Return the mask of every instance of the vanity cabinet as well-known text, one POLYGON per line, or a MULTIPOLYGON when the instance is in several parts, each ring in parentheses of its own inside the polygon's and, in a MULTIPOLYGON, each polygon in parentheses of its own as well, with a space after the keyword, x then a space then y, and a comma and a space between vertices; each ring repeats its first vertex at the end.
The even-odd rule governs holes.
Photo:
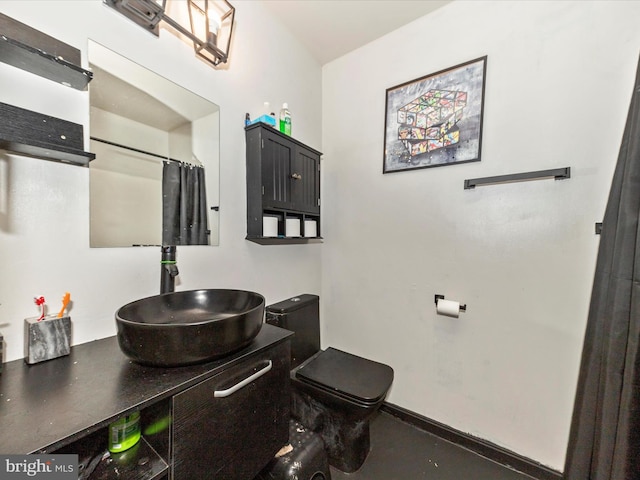
POLYGON ((290 408, 289 373, 291 332, 266 324, 251 345, 220 360, 190 366, 170 368, 146 367, 130 361, 120 350, 115 337, 74 346, 68 356, 29 366, 21 360, 5 363, 0 379, 0 454, 78 454, 81 478, 92 480, 195 480, 252 480, 288 440, 290 408), (121 453, 107 455, 108 424, 134 411, 140 411, 141 439, 135 446, 121 453))
POLYGON ((246 127, 247 205, 247 239, 259 244, 306 243, 314 239, 320 239, 320 161, 321 153, 263 123, 257 123, 246 127), (277 231, 267 232, 263 230, 263 217, 277 218, 277 231), (296 226, 291 233, 291 226, 296 226))
POLYGON ((289 364, 286 360, 287 350, 282 346, 249 359, 173 397, 172 470, 172 479, 253 479, 274 456, 274 446, 284 446, 288 440, 288 423, 290 414, 288 376, 289 364))

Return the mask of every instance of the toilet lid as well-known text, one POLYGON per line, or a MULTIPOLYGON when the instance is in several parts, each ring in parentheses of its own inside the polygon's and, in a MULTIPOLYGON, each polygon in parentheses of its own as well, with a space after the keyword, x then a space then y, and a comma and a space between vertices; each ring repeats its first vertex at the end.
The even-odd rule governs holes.
POLYGON ((319 353, 312 361, 305 364, 297 370, 296 376, 300 379, 329 390, 335 391, 359 401, 367 403, 374 403, 382 399, 386 394, 393 380, 393 369, 387 365, 370 360, 333 348, 329 348, 319 353))

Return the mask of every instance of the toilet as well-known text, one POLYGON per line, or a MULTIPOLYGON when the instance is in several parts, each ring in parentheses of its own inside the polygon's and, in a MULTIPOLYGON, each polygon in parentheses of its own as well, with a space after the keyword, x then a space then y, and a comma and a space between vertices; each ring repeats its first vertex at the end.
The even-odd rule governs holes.
POLYGON ((291 342, 291 368, 292 416, 307 428, 320 434, 325 444, 330 465, 346 473, 353 473, 362 466, 370 450, 369 421, 382 404, 393 381, 393 369, 387 365, 357 356, 334 348, 320 349, 319 296, 304 294, 266 307, 266 322, 294 332, 291 342))

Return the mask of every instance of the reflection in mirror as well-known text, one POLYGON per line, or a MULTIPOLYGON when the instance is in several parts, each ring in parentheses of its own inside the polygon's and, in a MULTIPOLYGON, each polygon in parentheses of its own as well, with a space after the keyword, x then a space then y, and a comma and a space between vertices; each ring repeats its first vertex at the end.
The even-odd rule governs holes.
POLYGON ((89 63, 94 75, 89 88, 91 150, 97 157, 90 164, 90 247, 156 246, 161 245, 218 245, 219 155, 219 106, 90 40, 89 45, 89 63))

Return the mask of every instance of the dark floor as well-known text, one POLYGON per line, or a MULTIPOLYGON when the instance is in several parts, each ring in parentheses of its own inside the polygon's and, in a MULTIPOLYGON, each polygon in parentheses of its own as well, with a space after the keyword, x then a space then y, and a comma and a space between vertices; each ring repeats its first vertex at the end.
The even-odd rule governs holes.
POLYGON ((417 428, 398 419, 382 411, 371 423, 371 451, 364 464, 356 473, 346 474, 331 468, 332 480, 482 480, 533 480, 530 476, 517 472, 417 428))

